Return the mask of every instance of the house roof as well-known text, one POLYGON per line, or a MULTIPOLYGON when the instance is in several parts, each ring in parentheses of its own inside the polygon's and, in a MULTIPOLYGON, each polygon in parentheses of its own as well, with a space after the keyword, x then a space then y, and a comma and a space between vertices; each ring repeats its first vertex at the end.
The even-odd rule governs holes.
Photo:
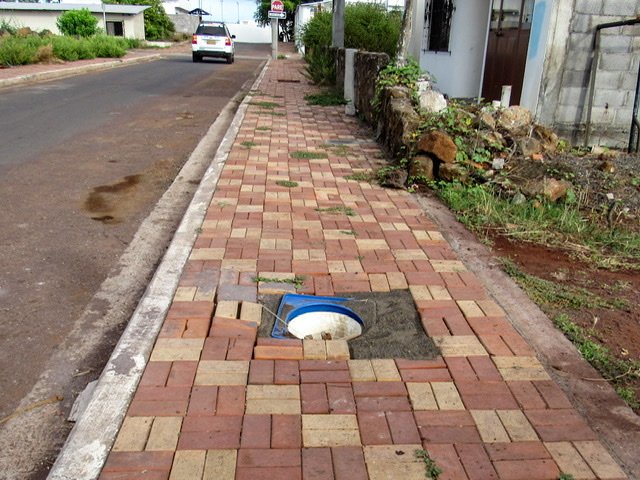
POLYGON ((114 14, 135 15, 140 13, 150 7, 146 5, 130 5, 108 4, 102 4, 98 3, 94 4, 55 3, 41 3, 19 2, 0 2, 0 11, 49 11, 58 12, 72 10, 87 9, 93 13, 102 13, 102 12, 114 14))

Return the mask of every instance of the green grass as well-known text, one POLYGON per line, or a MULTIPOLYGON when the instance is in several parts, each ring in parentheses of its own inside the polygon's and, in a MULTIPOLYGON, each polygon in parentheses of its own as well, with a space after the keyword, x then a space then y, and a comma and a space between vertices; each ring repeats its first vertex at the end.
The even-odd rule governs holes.
POLYGON ((640 269, 640 235, 620 229, 610 229, 601 223, 588 220, 580 212, 577 204, 547 202, 534 200, 516 204, 492 191, 490 187, 479 185, 468 186, 457 183, 434 183, 433 185, 439 195, 457 215, 458 219, 476 233, 486 235, 493 231, 515 239, 564 249, 596 266, 609 269, 626 268, 640 269))
POLYGON ((288 180, 279 180, 275 182, 278 186, 280 186, 290 188, 297 187, 299 184, 297 182, 288 180))
POLYGON ((245 148, 249 149, 258 145, 258 144, 252 141, 243 141, 242 143, 241 141, 241 146, 245 147, 245 148))
POLYGON ((323 106, 327 106, 344 105, 348 103, 340 93, 334 90, 330 89, 317 94, 309 94, 304 97, 309 105, 323 106))
POLYGON ((626 310, 630 307, 628 302, 623 299, 615 299, 611 300, 595 295, 587 289, 563 285, 534 276, 521 271, 511 260, 503 259, 502 261, 505 272, 517 281, 517 282, 537 304, 553 308, 569 308, 578 310, 584 308, 589 309, 598 308, 626 310))
POLYGON ((366 182, 372 182, 376 176, 374 172, 370 170, 358 172, 343 177, 347 180, 359 181, 366 182))
POLYGON ((339 232, 345 235, 357 236, 357 232, 353 230, 342 230, 339 232))
POLYGON ((438 480, 439 476, 443 473, 443 470, 436 464, 434 460, 430 458, 429 454, 423 449, 419 449, 414 452, 416 458, 420 460, 424 463, 425 469, 425 477, 434 480, 438 480))
POLYGON ((350 207, 342 206, 334 206, 336 207, 318 208, 314 209, 319 213, 339 214, 343 214, 349 216, 357 216, 356 212, 350 207))
POLYGON ((300 159, 321 159, 328 158, 327 154, 323 152, 296 151, 295 151, 290 154, 291 158, 300 159))
POLYGON ((256 130, 259 131, 269 131, 273 129, 270 127, 256 127, 256 130))
POLYGON ((250 105, 257 106, 261 108, 271 110, 277 107, 281 107, 282 105, 277 103, 265 101, 253 101, 255 102, 250 102, 250 105))
POLYGON ((253 277, 252 280, 257 283, 279 283, 290 284, 294 285, 297 290, 302 287, 306 278, 307 277, 297 275, 293 278, 289 278, 285 279, 257 276, 253 277))
MULTIPOLYGON (((606 347, 594 341, 595 332, 581 327, 572 322, 567 314, 562 314, 554 317, 554 323, 575 346, 585 359, 597 370, 601 373, 605 380, 610 382, 624 401, 632 408, 640 408, 640 402, 628 382, 640 379, 640 361, 629 359, 622 360, 614 357, 606 347)), ((590 379, 596 381, 600 379, 590 379)))

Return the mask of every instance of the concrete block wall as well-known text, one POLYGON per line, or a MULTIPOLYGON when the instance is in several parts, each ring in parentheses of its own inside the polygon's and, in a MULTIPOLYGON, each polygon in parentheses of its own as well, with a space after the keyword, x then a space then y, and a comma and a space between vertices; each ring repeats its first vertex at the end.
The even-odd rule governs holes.
POLYGON ((185 14, 174 14, 172 15, 168 15, 170 19, 173 23, 175 28, 175 31, 179 33, 193 34, 197 28, 199 24, 200 20, 198 16, 185 14))
MULTIPOLYGON (((578 144, 584 140, 585 124, 587 113, 590 75, 595 31, 598 24, 631 19, 640 15, 640 0, 613 1, 609 0, 575 0, 572 14, 568 26, 566 56, 561 72, 558 100, 554 106, 553 127, 561 135, 578 144)), ((601 31, 593 107, 591 115, 592 131, 590 143, 621 147, 625 147, 629 137, 638 71, 640 64, 640 23, 639 25, 612 28, 601 31)))

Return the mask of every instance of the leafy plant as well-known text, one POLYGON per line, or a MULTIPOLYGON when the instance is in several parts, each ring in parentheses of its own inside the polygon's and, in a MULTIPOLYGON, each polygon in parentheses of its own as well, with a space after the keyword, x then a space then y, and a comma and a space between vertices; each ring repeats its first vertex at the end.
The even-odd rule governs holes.
POLYGON ((345 179, 349 180, 367 182, 371 182, 375 177, 375 173, 370 170, 366 170, 368 171, 355 172, 349 175, 344 176, 345 179))
POLYGON ((62 34, 71 36, 86 37, 94 36, 97 32, 98 19, 86 8, 75 10, 69 10, 61 14, 55 23, 62 34))
POLYGON ((434 460, 430 458, 429 454, 424 450, 420 449, 415 451, 415 455, 418 459, 423 461, 425 466, 425 477, 434 480, 438 480, 440 474, 444 471, 439 467, 438 467, 434 460))
POLYGON ((565 473, 561 473, 559 479, 560 480, 574 480, 574 479, 573 475, 565 473))
POLYGON ((398 86, 405 86, 417 94, 416 85, 422 73, 418 63, 413 59, 409 59, 405 65, 399 66, 391 63, 381 70, 377 79, 374 97, 371 104, 375 107, 380 105, 382 91, 387 87, 398 86))
POLYGON ((257 145, 258 144, 252 141, 243 141, 242 143, 241 141, 241 146, 245 147, 245 148, 249 149, 257 145))

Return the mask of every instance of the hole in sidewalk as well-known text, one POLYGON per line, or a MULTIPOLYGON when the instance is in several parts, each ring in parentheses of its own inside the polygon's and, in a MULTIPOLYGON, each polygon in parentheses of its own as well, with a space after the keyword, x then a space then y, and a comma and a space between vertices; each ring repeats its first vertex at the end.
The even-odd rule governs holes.
POLYGON ((277 81, 281 83, 301 83, 301 81, 296 79, 278 79, 277 81))
POLYGON ((259 298, 264 306, 261 325, 257 334, 261 337, 271 337, 274 332, 282 338, 298 338, 295 334, 305 337, 332 339, 347 338, 352 359, 393 358, 420 359, 432 359, 439 355, 438 349, 424 331, 413 298, 408 290, 395 290, 391 292, 379 292, 351 293, 338 297, 316 297, 304 295, 303 301, 286 303, 279 315, 284 321, 289 315, 290 327, 286 329, 276 317, 284 295, 264 295, 259 298), (354 330, 337 330, 331 331, 324 324, 317 328, 304 325, 307 321, 320 318, 320 323, 333 316, 328 314, 344 315, 349 319, 341 322, 350 325, 354 330), (360 324, 357 319, 362 320, 361 334, 357 335, 357 328, 360 324))

